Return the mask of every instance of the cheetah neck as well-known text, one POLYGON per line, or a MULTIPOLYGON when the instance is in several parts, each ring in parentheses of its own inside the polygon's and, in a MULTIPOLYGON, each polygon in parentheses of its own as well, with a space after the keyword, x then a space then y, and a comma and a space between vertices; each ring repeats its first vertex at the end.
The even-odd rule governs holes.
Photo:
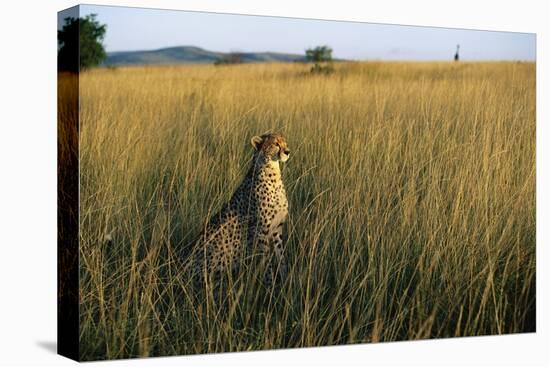
POLYGON ((274 161, 270 160, 263 168, 265 172, 276 174, 279 178, 281 174, 281 173, 279 161, 274 161))
POLYGON ((257 179, 261 180, 269 176, 271 179, 280 180, 281 178, 281 171, 279 161, 268 159, 261 157, 257 157, 251 168, 251 172, 253 177, 257 179))

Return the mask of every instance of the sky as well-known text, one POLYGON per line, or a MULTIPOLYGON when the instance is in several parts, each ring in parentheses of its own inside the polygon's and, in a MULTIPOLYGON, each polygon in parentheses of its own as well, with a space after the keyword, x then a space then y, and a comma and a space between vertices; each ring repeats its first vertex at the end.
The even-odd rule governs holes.
POLYGON ((80 16, 95 13, 99 21, 108 26, 104 44, 107 51, 149 50, 175 46, 197 46, 208 50, 226 52, 234 51, 245 52, 267 51, 303 54, 305 49, 321 45, 329 45, 333 50, 333 57, 352 60, 451 60, 459 43, 461 60, 525 60, 534 61, 536 57, 536 34, 526 33, 484 31, 352 22, 211 13, 105 6, 81 5, 80 16))

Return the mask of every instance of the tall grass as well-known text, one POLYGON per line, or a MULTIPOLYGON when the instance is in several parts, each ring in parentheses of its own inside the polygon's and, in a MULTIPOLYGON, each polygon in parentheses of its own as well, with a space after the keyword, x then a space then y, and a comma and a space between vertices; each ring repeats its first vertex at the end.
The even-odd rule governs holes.
POLYGON ((81 75, 80 186, 80 282, 81 358, 92 359, 236 351, 535 331, 535 66, 528 63, 339 63, 333 75, 308 75, 306 66, 298 64, 273 64, 224 66, 138 67, 90 71, 81 75), (251 157, 250 137, 268 130, 283 132, 288 138, 293 157, 282 168, 290 205, 287 247, 290 273, 279 292, 264 290, 260 268, 249 266, 236 278, 222 306, 216 301, 207 287, 192 287, 177 268, 178 259, 185 253, 208 219, 230 196, 245 173, 251 157), (103 240, 110 233, 112 241, 103 240))

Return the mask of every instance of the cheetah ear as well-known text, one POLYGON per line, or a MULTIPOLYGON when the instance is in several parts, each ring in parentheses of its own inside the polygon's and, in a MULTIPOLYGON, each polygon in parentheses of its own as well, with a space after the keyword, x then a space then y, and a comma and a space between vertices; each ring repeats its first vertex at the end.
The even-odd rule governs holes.
POLYGON ((257 150, 259 150, 263 140, 260 136, 254 136, 253 138, 252 136, 251 142, 252 146, 257 150))

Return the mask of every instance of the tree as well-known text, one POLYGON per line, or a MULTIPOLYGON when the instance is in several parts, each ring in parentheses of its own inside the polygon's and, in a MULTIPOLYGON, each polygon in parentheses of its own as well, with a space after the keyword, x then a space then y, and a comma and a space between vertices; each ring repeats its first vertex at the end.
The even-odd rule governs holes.
POLYGON ((312 49, 307 49, 306 52, 306 60, 318 63, 316 62, 331 62, 332 60, 332 51, 333 51, 330 47, 326 46, 319 46, 312 49))
POLYGON ((220 59, 216 60, 214 64, 217 65, 238 64, 244 63, 243 62, 243 58, 241 53, 237 52, 232 52, 230 53, 225 55, 220 59))
POLYGON ((91 14, 81 18, 65 17, 65 23, 60 31, 58 29, 58 69, 62 71, 70 71, 75 72, 96 66, 103 62, 107 56, 102 42, 105 36, 107 25, 99 23, 96 19, 97 14, 91 14))
POLYGON ((315 63, 311 69, 311 73, 325 73, 327 74, 333 72, 334 70, 332 63, 333 62, 332 55, 332 48, 326 46, 318 46, 312 49, 306 49, 306 60, 315 63))

